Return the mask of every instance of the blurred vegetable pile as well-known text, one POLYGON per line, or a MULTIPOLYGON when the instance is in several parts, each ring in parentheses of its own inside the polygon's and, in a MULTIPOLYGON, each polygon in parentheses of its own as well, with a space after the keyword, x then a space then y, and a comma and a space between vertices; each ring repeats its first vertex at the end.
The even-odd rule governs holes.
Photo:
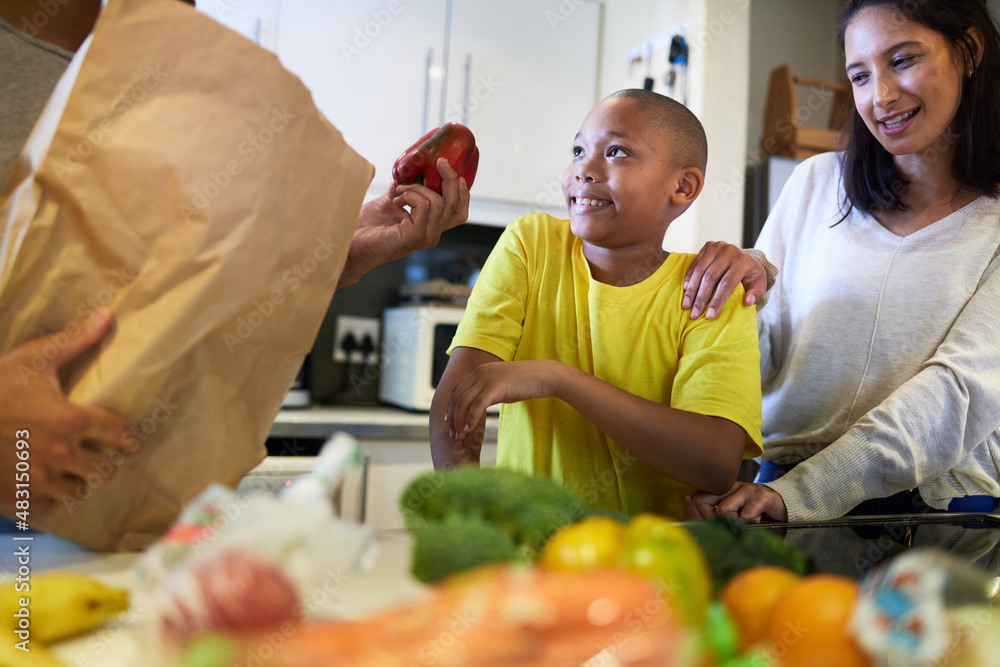
POLYGON ((426 583, 485 564, 529 559, 538 553, 553 533, 587 514, 586 506, 570 492, 553 480, 496 468, 463 466, 447 472, 429 472, 414 479, 402 493, 399 502, 407 526, 414 538, 412 573, 419 580, 426 583))

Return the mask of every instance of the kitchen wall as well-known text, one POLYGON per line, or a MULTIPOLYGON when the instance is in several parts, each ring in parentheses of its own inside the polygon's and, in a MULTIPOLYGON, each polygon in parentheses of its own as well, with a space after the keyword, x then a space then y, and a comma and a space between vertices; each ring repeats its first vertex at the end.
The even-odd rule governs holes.
MULTIPOLYGON (((758 162, 770 70, 785 64, 791 65, 793 73, 828 80, 844 80, 843 60, 836 39, 836 24, 842 0, 752 0, 750 13, 749 86, 747 101, 747 162, 758 162)), ((810 118, 802 120, 805 125, 825 126, 829 115, 829 104, 816 104, 816 111, 810 118)))
MULTIPOLYGON (((789 63, 796 74, 830 80, 844 80, 844 62, 836 37, 836 23, 843 0, 751 0, 750 9, 749 70, 749 89, 747 99, 747 163, 756 162, 759 156, 769 74, 772 68, 789 63)), ((829 105, 818 106, 805 125, 823 125, 829 117, 829 105)), ((1000 0, 988 0, 988 4, 995 17, 1000 15, 1000 0)))
MULTIPOLYGON (((705 189, 697 202, 668 231, 664 246, 672 250, 694 252, 709 240, 739 241, 741 237, 744 170, 747 121, 745 101, 749 84, 748 52, 749 48, 751 0, 611 0, 605 4, 599 91, 601 97, 622 88, 642 86, 646 73, 645 63, 629 64, 629 51, 648 40, 681 31, 689 43, 690 53, 688 105, 705 126, 709 144, 709 157, 705 189)), ((654 91, 665 92, 664 77, 668 68, 666 50, 653 52, 651 74, 655 82, 654 91)))

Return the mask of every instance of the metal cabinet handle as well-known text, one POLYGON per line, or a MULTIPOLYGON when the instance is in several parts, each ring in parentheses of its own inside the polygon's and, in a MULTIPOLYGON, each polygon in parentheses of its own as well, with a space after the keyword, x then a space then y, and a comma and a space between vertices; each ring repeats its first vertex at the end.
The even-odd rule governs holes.
POLYGON ((466 57, 465 61, 464 84, 462 107, 462 124, 468 125, 469 104, 471 84, 472 68, 472 56, 470 52, 466 57))
POLYGON ((425 66, 425 75, 424 98, 422 122, 421 127, 422 127, 421 134, 425 134, 428 130, 431 78, 431 73, 433 57, 433 48, 428 48, 425 66))

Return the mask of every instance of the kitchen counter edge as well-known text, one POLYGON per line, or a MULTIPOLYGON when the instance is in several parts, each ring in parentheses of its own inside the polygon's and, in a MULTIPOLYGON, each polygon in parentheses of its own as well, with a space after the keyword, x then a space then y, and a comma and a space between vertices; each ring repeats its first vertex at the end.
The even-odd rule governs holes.
MULTIPOLYGON (((271 438, 326 438, 339 431, 345 432, 360 440, 408 440, 429 441, 428 413, 401 409, 386 405, 349 406, 343 405, 328 406, 314 405, 306 408, 286 408, 279 411, 269 434, 271 438)), ((498 416, 488 414, 484 443, 497 443, 498 416)))

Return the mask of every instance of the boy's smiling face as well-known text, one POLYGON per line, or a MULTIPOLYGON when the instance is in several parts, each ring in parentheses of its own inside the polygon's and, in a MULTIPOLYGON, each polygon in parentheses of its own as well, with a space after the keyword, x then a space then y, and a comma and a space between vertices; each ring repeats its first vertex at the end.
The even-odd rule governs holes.
POLYGON ((648 247, 659 249, 667 226, 693 198, 680 200, 675 196, 688 170, 681 166, 674 166, 667 138, 658 132, 639 110, 637 102, 629 98, 605 99, 587 115, 574 141, 571 163, 562 174, 561 183, 570 213, 571 228, 574 234, 586 243, 609 249, 648 247))

